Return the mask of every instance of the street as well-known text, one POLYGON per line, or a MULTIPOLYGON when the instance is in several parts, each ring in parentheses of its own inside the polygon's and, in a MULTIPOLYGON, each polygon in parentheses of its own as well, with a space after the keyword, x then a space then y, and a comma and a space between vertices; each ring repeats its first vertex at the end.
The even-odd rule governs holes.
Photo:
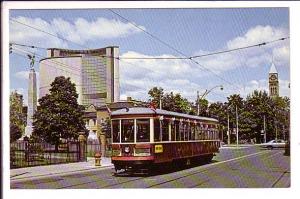
POLYGON ((227 147, 221 148, 219 153, 214 157, 212 162, 207 164, 195 166, 183 169, 170 169, 162 171, 158 171, 154 174, 146 175, 136 174, 132 175, 124 174, 115 175, 115 171, 113 167, 102 169, 58 176, 44 177, 39 179, 11 180, 11 189, 64 189, 68 188, 73 189, 91 189, 102 188, 106 189, 123 188, 255 188, 290 187, 290 156, 283 156, 284 150, 280 149, 272 150, 268 150, 262 149, 257 146, 237 147, 227 147))

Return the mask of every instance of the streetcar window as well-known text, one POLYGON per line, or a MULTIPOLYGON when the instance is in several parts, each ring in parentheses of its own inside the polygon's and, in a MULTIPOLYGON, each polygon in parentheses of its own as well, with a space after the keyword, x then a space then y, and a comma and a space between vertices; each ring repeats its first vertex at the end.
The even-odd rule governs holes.
POLYGON ((195 125, 194 139, 195 140, 199 140, 199 137, 200 129, 198 124, 195 125))
POLYGON ((196 128, 194 127, 196 127, 194 123, 191 123, 191 133, 190 140, 195 140, 195 132, 196 128))
POLYGON ((188 123, 188 140, 192 140, 192 137, 191 139, 192 135, 192 123, 188 123))
POLYGON ((174 121, 172 124, 171 122, 171 141, 175 141, 176 139, 175 140, 176 132, 176 126, 174 121))
POLYGON ((134 120, 132 119, 123 119, 125 120, 121 120, 121 136, 122 142, 134 142, 134 120))
POLYGON ((159 119, 154 119, 154 141, 156 142, 161 140, 160 137, 160 123, 159 119))
POLYGON ((120 141, 120 124, 119 120, 112 120, 112 128, 113 134, 112 132, 113 136, 113 142, 119 143, 120 141))
POLYGON ((178 121, 176 121, 174 122, 175 126, 175 133, 176 141, 179 141, 180 139, 180 122, 178 121))
POLYGON ((165 120, 164 119, 161 123, 162 127, 162 141, 169 141, 169 121, 165 120))
POLYGON ((137 119, 136 122, 137 128, 136 141, 139 142, 149 142, 150 140, 150 120, 148 119, 137 119))
POLYGON ((154 141, 168 141, 169 139, 168 124, 169 124, 167 120, 163 120, 155 119, 154 122, 154 141))
POLYGON ((191 131, 190 124, 189 122, 186 122, 185 127, 185 139, 186 141, 190 139, 190 133, 191 135, 190 129, 191 131))
POLYGON ((184 140, 185 128, 185 123, 184 122, 180 122, 179 129, 179 140, 183 141, 184 140))

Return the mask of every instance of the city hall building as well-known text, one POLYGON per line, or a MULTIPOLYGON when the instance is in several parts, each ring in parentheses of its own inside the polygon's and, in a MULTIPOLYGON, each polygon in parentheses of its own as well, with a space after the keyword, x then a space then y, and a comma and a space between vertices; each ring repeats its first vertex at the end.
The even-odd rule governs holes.
POLYGON ((78 103, 87 107, 91 105, 91 104, 98 107, 105 105, 105 104, 119 101, 120 94, 119 83, 119 47, 113 46, 103 48, 87 50, 75 50, 52 48, 47 49, 47 57, 40 60, 40 78, 39 99, 49 93, 50 85, 57 76, 61 76, 70 77, 71 81, 76 84, 76 90, 79 95, 78 99, 78 103))

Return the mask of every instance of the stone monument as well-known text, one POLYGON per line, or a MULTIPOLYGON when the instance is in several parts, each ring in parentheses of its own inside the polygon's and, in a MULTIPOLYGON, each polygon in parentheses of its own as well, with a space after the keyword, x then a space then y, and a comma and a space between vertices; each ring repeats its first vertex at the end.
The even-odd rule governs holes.
POLYGON ((35 112, 37 109, 37 93, 36 78, 36 74, 34 68, 34 62, 35 56, 28 55, 29 59, 31 60, 30 67, 29 77, 28 86, 28 99, 27 118, 27 124, 25 130, 25 136, 30 137, 32 133, 33 129, 32 126, 33 120, 33 116, 35 112))

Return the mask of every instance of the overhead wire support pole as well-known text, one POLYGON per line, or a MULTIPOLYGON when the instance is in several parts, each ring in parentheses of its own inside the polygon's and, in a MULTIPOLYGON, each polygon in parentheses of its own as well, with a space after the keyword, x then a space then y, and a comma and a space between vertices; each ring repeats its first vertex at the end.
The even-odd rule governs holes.
POLYGON ((230 130, 229 121, 229 117, 228 106, 227 109, 227 121, 228 129, 227 127, 228 133, 227 132, 228 137, 228 145, 230 145, 230 130))
POLYGON ((236 139, 237 139, 236 144, 237 148, 239 145, 239 135, 238 122, 239 117, 238 119, 238 117, 237 104, 235 108, 236 108, 236 139))

